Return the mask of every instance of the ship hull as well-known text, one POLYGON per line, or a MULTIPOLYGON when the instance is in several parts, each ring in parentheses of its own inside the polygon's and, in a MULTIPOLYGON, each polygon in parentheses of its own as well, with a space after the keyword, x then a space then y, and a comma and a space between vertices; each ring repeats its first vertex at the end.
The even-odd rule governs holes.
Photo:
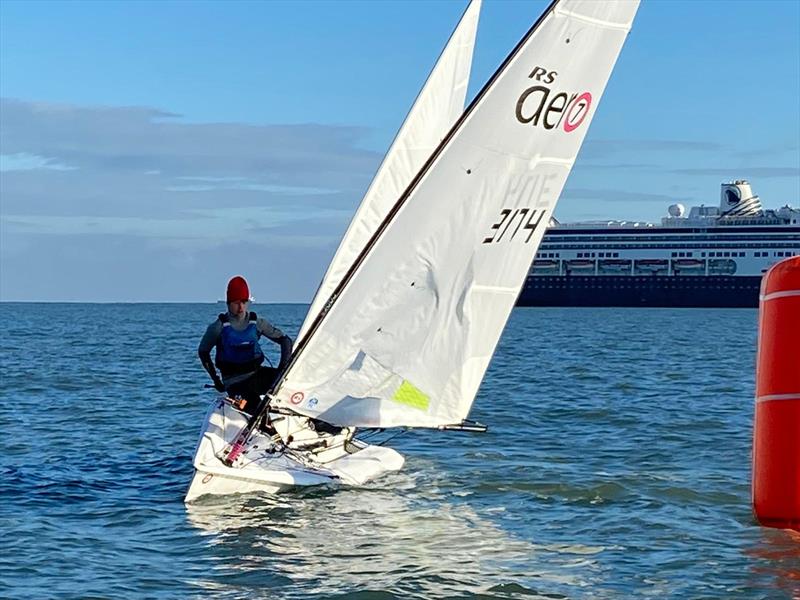
POLYGON ((547 275, 530 275, 517 301, 518 306, 660 307, 685 307, 754 308, 758 306, 761 276, 678 276, 586 275, 553 276, 547 275))

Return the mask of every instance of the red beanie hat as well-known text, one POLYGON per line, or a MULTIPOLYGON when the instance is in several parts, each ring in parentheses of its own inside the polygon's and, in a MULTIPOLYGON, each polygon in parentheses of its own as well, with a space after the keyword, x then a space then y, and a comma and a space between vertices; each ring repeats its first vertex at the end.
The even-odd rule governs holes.
POLYGON ((227 288, 227 301, 228 303, 236 301, 244 301, 249 300, 250 296, 248 285, 245 279, 240 276, 234 276, 229 282, 227 288))

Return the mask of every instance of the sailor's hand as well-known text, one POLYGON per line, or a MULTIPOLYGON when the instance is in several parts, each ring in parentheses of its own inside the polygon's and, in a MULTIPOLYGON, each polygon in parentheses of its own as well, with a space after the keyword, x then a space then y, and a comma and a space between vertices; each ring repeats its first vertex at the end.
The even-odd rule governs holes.
POLYGON ((216 391, 220 392, 224 392, 226 388, 225 387, 223 383, 219 378, 215 378, 214 381, 214 387, 216 391))

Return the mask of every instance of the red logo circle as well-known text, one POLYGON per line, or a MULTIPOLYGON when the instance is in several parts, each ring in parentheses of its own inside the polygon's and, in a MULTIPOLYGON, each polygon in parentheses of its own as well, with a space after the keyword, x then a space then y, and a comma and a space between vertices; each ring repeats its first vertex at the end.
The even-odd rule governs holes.
POLYGON ((304 394, 301 392, 294 392, 296 393, 292 394, 289 400, 292 404, 298 405, 302 402, 304 398, 304 394))
POLYGON ((568 109, 564 119, 564 127, 565 132, 570 132, 580 126, 588 114, 592 101, 592 97, 589 92, 585 92, 574 100, 568 109))

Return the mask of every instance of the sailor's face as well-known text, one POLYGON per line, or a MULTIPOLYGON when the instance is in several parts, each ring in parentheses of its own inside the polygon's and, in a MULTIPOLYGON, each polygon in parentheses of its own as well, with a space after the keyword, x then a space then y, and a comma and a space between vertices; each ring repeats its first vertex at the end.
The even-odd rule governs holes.
POLYGON ((246 311, 249 303, 247 300, 241 300, 237 301, 233 301, 228 303, 229 312, 233 315, 238 317, 243 315, 246 311))

